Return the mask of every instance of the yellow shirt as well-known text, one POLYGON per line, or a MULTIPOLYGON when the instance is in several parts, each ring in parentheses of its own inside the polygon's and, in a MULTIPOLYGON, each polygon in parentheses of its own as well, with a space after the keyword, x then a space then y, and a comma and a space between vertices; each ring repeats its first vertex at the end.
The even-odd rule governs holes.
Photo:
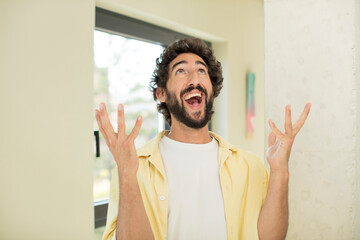
MULTIPOLYGON (((219 169, 220 180, 224 202, 227 234, 229 240, 254 240, 258 239, 257 224, 258 218, 267 193, 268 181, 268 173, 259 158, 255 155, 233 146, 214 133, 210 133, 219 143, 219 169)), ((158 147, 160 139, 169 132, 163 130, 159 135, 137 151, 139 159, 139 168, 137 173, 137 177, 146 212, 148 216, 153 233, 156 240, 164 240, 167 236, 168 196, 168 187, 164 167, 158 147)), ((114 240, 118 209, 119 190, 117 170, 113 169, 111 185, 106 229, 103 236, 103 240, 114 240)))

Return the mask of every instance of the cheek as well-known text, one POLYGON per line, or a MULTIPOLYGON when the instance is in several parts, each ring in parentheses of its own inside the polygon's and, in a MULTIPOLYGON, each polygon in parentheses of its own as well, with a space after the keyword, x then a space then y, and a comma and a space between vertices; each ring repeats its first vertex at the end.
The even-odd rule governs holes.
POLYGON ((208 94, 211 94, 213 91, 213 87, 211 81, 209 80, 206 85, 206 89, 208 90, 208 94))
POLYGON ((178 101, 180 98, 180 93, 182 88, 181 87, 183 86, 172 85, 168 85, 170 86, 167 86, 168 95, 169 94, 173 97, 171 98, 176 98, 178 101))
POLYGON ((182 87, 180 83, 184 81, 176 81, 178 80, 171 77, 167 82, 166 84, 166 88, 170 91, 174 93, 180 88, 182 87))

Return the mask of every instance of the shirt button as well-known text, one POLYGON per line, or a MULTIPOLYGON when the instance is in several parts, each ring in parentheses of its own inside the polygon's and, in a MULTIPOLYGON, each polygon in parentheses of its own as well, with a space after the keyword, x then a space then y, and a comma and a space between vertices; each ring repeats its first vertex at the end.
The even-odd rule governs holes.
POLYGON ((165 196, 163 195, 161 195, 160 198, 161 201, 165 200, 165 196))

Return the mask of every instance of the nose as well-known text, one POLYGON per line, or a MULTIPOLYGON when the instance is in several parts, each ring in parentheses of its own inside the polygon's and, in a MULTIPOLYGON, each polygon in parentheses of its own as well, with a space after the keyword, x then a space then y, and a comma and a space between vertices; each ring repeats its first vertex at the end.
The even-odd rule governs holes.
POLYGON ((201 81, 196 71, 197 70, 192 70, 190 74, 189 73, 188 84, 189 86, 193 86, 195 87, 199 85, 201 85, 201 81))

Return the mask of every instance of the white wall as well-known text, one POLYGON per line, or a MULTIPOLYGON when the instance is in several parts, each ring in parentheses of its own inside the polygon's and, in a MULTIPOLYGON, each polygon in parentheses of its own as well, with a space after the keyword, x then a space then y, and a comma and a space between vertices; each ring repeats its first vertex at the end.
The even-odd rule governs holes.
POLYGON ((0 3, 0 161, 0 239, 30 239, 38 240, 89 239, 93 239, 93 203, 92 192, 93 160, 93 135, 92 130, 93 109, 93 52, 94 2, 87 0, 72 1, 56 0, 19 1, 3 0, 0 3))
POLYGON ((283 126, 285 104, 290 103, 293 107, 293 117, 297 118, 306 102, 312 102, 313 106, 309 118, 295 143, 290 163, 290 226, 287 239, 325 239, 329 240, 348 239, 359 239, 359 170, 360 159, 359 148, 360 97, 359 70, 359 28, 360 24, 359 19, 360 9, 358 0, 317 0, 295 0, 291 1, 275 0, 267 0, 264 5, 265 13, 265 118, 273 117, 279 126, 283 126))
MULTIPOLYGON (((93 112, 93 57, 94 1, 47 0, 24 1, 1 0, 0 5, 0 150, 0 214, 0 239, 93 239, 92 174, 93 168, 93 136, 92 132, 93 112)), ((215 130, 235 144, 252 151, 262 156, 264 148, 263 127, 263 88, 263 58, 264 54, 263 25, 263 2, 259 0, 228 1, 204 0, 169 1, 163 0, 148 1, 144 0, 132 1, 103 0, 96 2, 98 6, 133 17, 212 41, 218 58, 224 63, 225 86, 220 98, 216 103, 215 130), (257 103, 256 134, 254 139, 250 141, 245 140, 245 76, 247 71, 253 71, 257 74, 256 97, 257 103)))

